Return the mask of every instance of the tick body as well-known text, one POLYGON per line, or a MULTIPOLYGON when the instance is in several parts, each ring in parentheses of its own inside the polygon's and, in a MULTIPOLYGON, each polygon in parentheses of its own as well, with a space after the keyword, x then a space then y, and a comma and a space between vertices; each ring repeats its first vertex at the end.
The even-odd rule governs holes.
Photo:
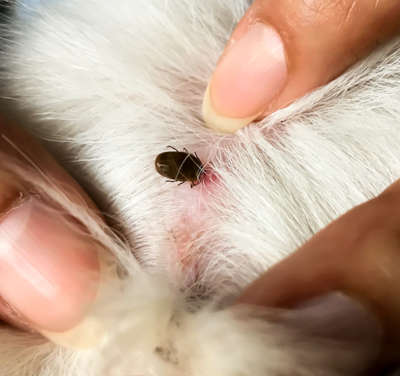
POLYGON ((170 146, 174 151, 163 152, 156 157, 155 164, 156 171, 161 175, 171 180, 168 181, 178 181, 182 184, 185 182, 191 182, 191 188, 199 183, 204 171, 204 167, 197 155, 189 153, 185 148, 181 152, 170 146))

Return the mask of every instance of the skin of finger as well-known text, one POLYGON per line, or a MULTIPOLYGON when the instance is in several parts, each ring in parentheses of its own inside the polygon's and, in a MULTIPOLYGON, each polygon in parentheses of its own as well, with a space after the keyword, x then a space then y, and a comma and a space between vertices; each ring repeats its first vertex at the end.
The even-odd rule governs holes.
POLYGON ((50 179, 61 186, 66 195, 70 198, 72 202, 84 204, 91 208, 95 214, 101 216, 95 204, 87 194, 80 186, 58 163, 46 150, 39 141, 25 131, 11 118, 0 115, 0 150, 5 153, 10 157, 34 169, 38 168, 50 179))
POLYGON ((237 26, 228 45, 227 49, 246 32, 249 26, 257 22, 262 22, 272 25, 280 34, 286 48, 288 71, 288 78, 286 88, 272 101, 266 105, 264 116, 287 105, 297 98, 335 78, 355 62, 366 55, 378 45, 392 37, 400 31, 400 2, 396 0, 302 0, 256 0, 237 26))
POLYGON ((400 340, 400 276, 398 272, 400 265, 400 185, 398 181, 376 198, 351 210, 317 234, 296 252, 273 267, 244 291, 238 301, 240 303, 290 308, 308 299, 336 290, 342 291, 361 301, 380 317, 386 334, 386 348, 393 352, 386 352, 385 356, 391 359, 400 359, 397 350, 400 340))
MULTIPOLYGON (((39 173, 44 175, 54 184, 58 185, 69 198, 73 202, 89 207, 96 216, 97 209, 95 205, 77 183, 70 177, 41 145, 39 142, 22 130, 13 122, 3 117, 0 120, 0 150, 6 154, 12 159, 17 160, 21 165, 25 165, 30 169, 40 169, 39 173)), ((24 192, 31 189, 20 183, 17 178, 10 173, 0 171, 0 217, 12 207, 19 202, 18 198, 19 192, 24 192)), ((25 329, 29 326, 29 320, 20 315, 6 302, 0 297, 0 319, 14 326, 25 329)))

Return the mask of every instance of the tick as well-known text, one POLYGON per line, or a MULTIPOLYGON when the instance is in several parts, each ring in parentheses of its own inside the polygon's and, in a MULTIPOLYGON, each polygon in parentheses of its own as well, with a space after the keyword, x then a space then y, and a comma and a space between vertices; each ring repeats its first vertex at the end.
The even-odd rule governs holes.
POLYGON ((170 182, 180 181, 180 185, 186 182, 191 182, 191 188, 200 183, 201 176, 204 174, 204 167, 197 154, 190 154, 186 148, 180 151, 175 148, 168 146, 170 148, 174 150, 174 151, 163 152, 156 157, 155 164, 156 171, 161 175, 171 180, 167 180, 170 182))

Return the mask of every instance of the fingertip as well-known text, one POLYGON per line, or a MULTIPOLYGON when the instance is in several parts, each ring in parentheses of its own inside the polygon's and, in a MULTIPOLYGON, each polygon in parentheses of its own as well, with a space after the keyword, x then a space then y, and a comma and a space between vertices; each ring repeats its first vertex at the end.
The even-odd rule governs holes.
POLYGON ((34 197, 28 197, 10 210, 0 220, 0 294, 16 314, 24 320, 31 328, 41 332, 64 332, 76 326, 85 318, 90 307, 96 298, 98 290, 100 275, 99 253, 96 246, 60 213, 56 210, 48 207, 45 203, 34 197))
POLYGON ((204 120, 210 128, 223 132, 232 133, 247 125, 264 113, 268 105, 284 88, 288 76, 285 48, 279 33, 271 26, 261 22, 257 22, 248 26, 238 39, 229 43, 213 74, 205 94, 202 109, 204 120))
POLYGON ((206 126, 218 132, 227 133, 233 133, 251 123, 258 115, 248 117, 244 118, 234 118, 222 115, 217 112, 212 103, 210 95, 210 83, 207 87, 204 97, 202 107, 202 113, 206 126))

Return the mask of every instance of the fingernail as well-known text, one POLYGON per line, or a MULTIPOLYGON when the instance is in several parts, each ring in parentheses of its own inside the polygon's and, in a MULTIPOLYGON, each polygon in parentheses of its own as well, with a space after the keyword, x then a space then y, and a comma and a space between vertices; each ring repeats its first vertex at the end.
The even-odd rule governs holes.
POLYGON ((277 31, 271 26, 261 23, 257 23, 250 26, 247 32, 238 40, 231 43, 227 48, 212 77, 205 94, 202 111, 205 122, 210 127, 223 132, 233 132, 248 124, 264 112, 269 102, 281 92, 285 85, 287 77, 287 66, 284 45, 277 31))
POLYGON ((5 301, 35 329, 44 333, 63 333, 80 326, 97 294, 100 275, 100 270, 97 249, 89 239, 82 231, 77 231, 77 226, 57 211, 48 207, 37 198, 31 196, 6 213, 0 220, 0 294, 5 301))

